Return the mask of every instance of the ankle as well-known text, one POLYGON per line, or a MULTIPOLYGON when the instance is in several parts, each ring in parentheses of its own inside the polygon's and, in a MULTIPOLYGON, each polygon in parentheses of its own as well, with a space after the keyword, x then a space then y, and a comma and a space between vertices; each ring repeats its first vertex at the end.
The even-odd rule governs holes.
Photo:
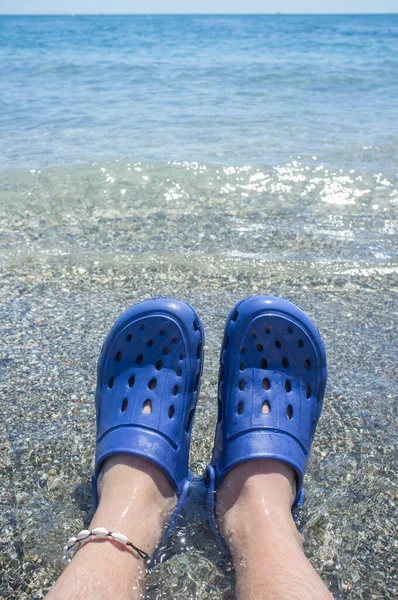
POLYGON ((249 556, 277 542, 286 543, 292 546, 302 549, 302 541, 291 514, 274 505, 261 502, 251 503, 241 511, 232 509, 218 519, 218 526, 221 534, 232 553, 237 552, 249 556))
POLYGON ((119 531, 128 537, 133 543, 150 554, 160 539, 166 524, 176 504, 177 500, 175 493, 169 481, 162 471, 154 464, 141 458, 130 455, 114 455, 105 461, 98 479, 99 505, 92 521, 90 528, 101 526, 113 531, 119 531))
POLYGON ((229 546, 249 549, 255 543, 266 543, 271 536, 283 537, 301 546, 301 537, 297 530, 292 517, 291 508, 295 493, 295 475, 293 469, 284 463, 272 460, 255 460, 240 465, 232 470, 223 481, 217 494, 216 514, 220 531, 229 546))
POLYGON ((261 497, 266 499, 268 503, 279 505, 283 509, 290 512, 296 490, 296 478, 293 469, 284 462, 270 459, 260 459, 248 461, 239 465, 229 472, 221 484, 217 494, 217 508, 227 511, 236 506, 240 507, 257 500, 261 497))
POLYGON ((175 504, 176 497, 175 493, 167 477, 156 465, 151 462, 136 456, 127 454, 117 454, 108 458, 102 466, 98 480, 98 489, 100 501, 113 496, 124 496, 136 498, 138 501, 143 498, 152 505, 167 503, 175 504))

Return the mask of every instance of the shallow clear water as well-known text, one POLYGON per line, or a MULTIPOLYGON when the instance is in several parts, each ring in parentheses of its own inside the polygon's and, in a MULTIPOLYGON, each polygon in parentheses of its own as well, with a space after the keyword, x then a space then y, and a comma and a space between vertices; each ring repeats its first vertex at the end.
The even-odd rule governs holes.
MULTIPOLYGON (((279 294, 300 304, 316 322, 326 342, 330 369, 327 392, 306 481, 307 501, 298 518, 309 557, 338 599, 397 598, 396 529, 397 408, 396 345, 398 274, 397 247, 397 137, 396 122, 398 17, 379 17, 0 18, 1 175, 0 179, 1 293, 0 388, 0 569, 0 595, 6 598, 40 598, 61 571, 63 542, 88 522, 91 504, 90 479, 93 461, 95 364, 104 336, 118 314, 128 306, 152 295, 174 295, 192 302, 204 322, 207 342, 202 390, 193 432, 191 467, 200 475, 210 457, 215 424, 218 354, 226 315, 238 299, 253 293, 279 294)), ((167 562, 155 567, 148 579, 148 599, 233 598, 233 575, 228 558, 221 552, 210 531, 202 505, 203 491, 199 485, 194 487, 183 526, 166 549, 167 562)))

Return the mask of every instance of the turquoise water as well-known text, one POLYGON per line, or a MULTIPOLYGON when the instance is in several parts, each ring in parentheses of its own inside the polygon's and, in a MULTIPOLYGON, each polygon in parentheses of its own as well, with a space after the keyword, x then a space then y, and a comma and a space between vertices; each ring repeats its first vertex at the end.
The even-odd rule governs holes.
MULTIPOLYGON (((218 356, 226 317, 236 302, 249 294, 266 293, 283 296, 301 305, 315 321, 326 343, 329 372, 325 401, 306 477, 306 502, 298 517, 306 552, 337 600, 395 600, 398 596, 398 572, 396 561, 397 386, 398 202, 398 16, 102 17, 0 17, 0 597, 39 600, 63 570, 62 547, 67 539, 88 524, 92 504, 90 487, 95 441, 94 393, 96 361, 106 332, 123 309, 152 295, 177 296, 193 304, 206 326, 205 369, 192 438, 191 469, 200 476, 210 458, 217 415, 218 356)), ((232 566, 210 531, 203 507, 203 488, 195 486, 180 529, 164 550, 167 560, 149 573, 146 600, 231 600, 234 596, 232 566)))
POLYGON ((33 168, 102 159, 123 158, 144 161, 190 160, 244 164, 276 164, 287 161, 291 155, 308 156, 315 154, 341 168, 383 169, 397 167, 398 15, 366 16, 181 16, 49 17, 0 17, 0 90, 1 164, 3 168, 33 168))

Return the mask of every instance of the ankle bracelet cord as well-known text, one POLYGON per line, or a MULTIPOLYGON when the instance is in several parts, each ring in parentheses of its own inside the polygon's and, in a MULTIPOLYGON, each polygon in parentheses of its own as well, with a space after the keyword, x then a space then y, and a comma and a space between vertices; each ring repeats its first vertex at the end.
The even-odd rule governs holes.
POLYGON ((83 530, 78 533, 76 537, 71 537, 64 548, 64 559, 68 562, 70 562, 72 558, 81 547, 87 543, 95 539, 107 539, 110 541, 115 541, 126 546, 127 547, 132 549, 139 557, 145 561, 151 560, 148 554, 131 543, 126 536, 119 532, 112 532, 102 527, 97 527, 91 531, 89 530, 83 530))

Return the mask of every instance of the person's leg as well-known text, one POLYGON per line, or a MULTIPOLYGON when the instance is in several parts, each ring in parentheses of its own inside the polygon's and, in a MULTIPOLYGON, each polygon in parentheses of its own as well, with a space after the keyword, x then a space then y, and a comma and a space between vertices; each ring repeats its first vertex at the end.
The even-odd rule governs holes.
POLYGON ((219 529, 230 549, 236 574, 237 595, 239 600, 330 600, 332 596, 304 554, 300 535, 295 526, 291 512, 295 491, 295 478, 293 470, 283 462, 272 460, 251 460, 236 467, 225 477, 217 493, 217 506, 216 511, 219 529))
MULTIPOLYGON (((89 528, 104 527, 111 531, 124 533, 135 546, 151 555, 160 540, 166 522, 176 503, 176 496, 166 476, 154 464, 140 458, 129 455, 114 455, 105 462, 98 485, 100 502, 89 528)), ((107 599, 126 599, 137 600, 142 597, 145 571, 145 563, 133 551, 114 541, 97 540, 89 542, 81 548, 47 595, 47 600, 107 599)))
MULTIPOLYGON (((197 314, 187 303, 171 298, 154 298, 142 302, 125 311, 117 320, 104 341, 99 359, 96 396, 97 442, 93 484, 100 501, 89 530, 100 528, 127 536, 129 542, 151 556, 161 538, 166 521, 170 521, 170 533, 177 522, 189 485, 188 459, 193 418, 196 406, 203 363, 203 327, 197 314), (177 501, 175 490, 179 490, 177 512, 170 518, 177 501)), ((49 600, 86 598, 101 599, 139 599, 142 595, 145 566, 143 560, 123 544, 107 538, 90 541, 81 547, 48 595, 49 600)))
POLYGON ((218 407, 218 420, 211 464, 206 472, 205 481, 209 488, 209 507, 213 513, 215 493, 218 528, 231 550, 237 579, 238 600, 326 600, 332 597, 304 555, 300 539, 290 511, 302 498, 302 484, 316 426, 321 413, 327 375, 325 347, 315 324, 298 306, 284 299, 266 295, 247 297, 235 306, 227 319, 220 361, 218 407))

